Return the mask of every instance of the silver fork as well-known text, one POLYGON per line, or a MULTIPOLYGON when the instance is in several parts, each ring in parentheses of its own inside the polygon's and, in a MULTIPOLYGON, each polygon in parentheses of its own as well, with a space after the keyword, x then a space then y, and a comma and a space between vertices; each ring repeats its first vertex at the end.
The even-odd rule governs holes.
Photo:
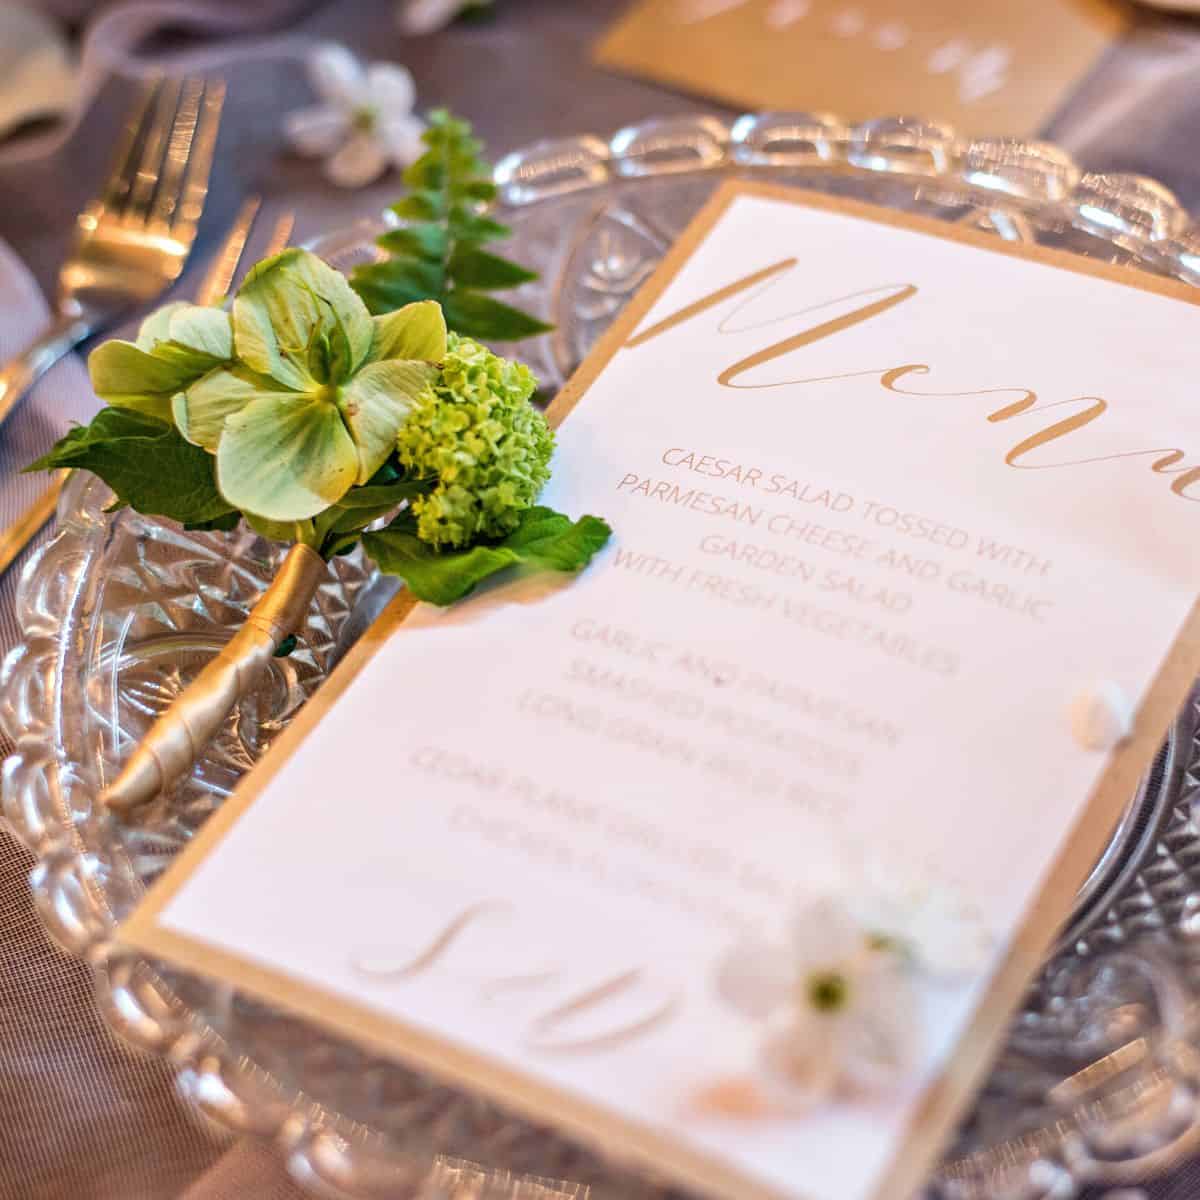
POLYGON ((128 122, 109 178, 100 195, 78 216, 75 246, 59 273, 56 315, 49 329, 21 354, 0 368, 0 426, 39 376, 68 351, 133 308, 157 297, 178 277, 191 249, 206 194, 224 95, 224 84, 191 77, 158 80, 146 87, 128 122))
MULTIPOLYGON (((259 212, 260 198, 252 195, 245 200, 210 268, 195 295, 195 303, 209 305, 220 304, 230 293, 259 212)), ((70 472, 65 470, 57 473, 48 487, 18 518, 0 532, 0 576, 54 513, 59 495, 70 472)), ((269 257, 283 250, 290 242, 295 216, 288 210, 277 216, 262 257, 269 257)))

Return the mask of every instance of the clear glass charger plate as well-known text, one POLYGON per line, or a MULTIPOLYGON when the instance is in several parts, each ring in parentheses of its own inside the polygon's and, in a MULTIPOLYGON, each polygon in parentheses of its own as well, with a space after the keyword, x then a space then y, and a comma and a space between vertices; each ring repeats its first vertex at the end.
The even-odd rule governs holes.
MULTIPOLYGON (((249 533, 196 535, 131 512, 104 513, 108 493, 94 481, 77 476, 63 492, 57 534, 24 570, 17 602, 25 640, 7 657, 0 680, 0 720, 18 748, 4 768, 3 816, 38 858, 31 885, 47 929, 65 949, 91 963, 101 1012, 120 1036, 171 1061, 180 1091, 208 1120, 275 1140, 293 1176, 319 1196, 435 1200, 667 1197, 677 1193, 557 1136, 222 985, 119 951, 113 929, 318 685, 387 595, 360 557, 337 560, 312 607, 298 648, 234 714, 189 778, 129 827, 99 812, 94 798, 138 736, 239 623, 280 559, 280 550, 249 533)), ((1200 234, 1166 188, 1141 177, 1084 174, 1063 151, 1042 143, 960 139, 946 127, 893 118, 851 127, 822 115, 766 114, 726 123, 713 117, 650 120, 605 140, 586 136, 535 145, 505 158, 496 168, 500 216, 515 227, 512 255, 542 272, 519 299, 554 323, 554 332, 516 348, 552 393, 570 374, 723 177, 746 176, 845 195, 981 228, 1003 239, 1054 246, 1200 284, 1200 234)), ((1200 837, 1190 806, 1200 792, 1200 697, 1188 702, 1081 894, 1068 927, 1016 1017, 987 1084, 927 1189, 938 1200, 1067 1200, 1093 1185, 1125 1188, 1200 1150, 1200 1025, 1200 837)), ((365 224, 321 240, 315 248, 340 267, 369 257, 376 226, 365 224)))

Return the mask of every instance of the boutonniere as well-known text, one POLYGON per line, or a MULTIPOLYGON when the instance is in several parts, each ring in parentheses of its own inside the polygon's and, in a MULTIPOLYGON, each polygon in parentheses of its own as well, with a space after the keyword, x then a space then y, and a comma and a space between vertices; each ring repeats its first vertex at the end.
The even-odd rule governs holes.
MULTIPOLYGON (((611 536, 607 523, 590 515, 573 520, 536 503, 549 474, 554 435, 530 401, 537 383, 529 370, 446 325, 452 306, 421 298, 373 315, 348 279, 306 249, 289 249, 251 269, 228 309, 173 303, 146 318, 134 342, 111 340, 93 351, 88 366, 95 391, 107 404, 88 426, 74 429, 29 469, 83 468, 105 480, 121 506, 172 519, 191 529, 230 530, 243 520, 262 535, 291 546, 278 575, 252 609, 244 626, 157 722, 103 798, 112 809, 125 810, 152 797, 180 776, 276 654, 287 650, 331 559, 361 546, 383 572, 401 577, 416 598, 448 606, 511 565, 573 573, 584 567, 611 536)), ((429 130, 433 152, 445 149, 445 125, 429 130)), ((454 294, 453 269, 438 273, 445 294, 454 294)), ((486 224, 489 238, 502 227, 486 224)))

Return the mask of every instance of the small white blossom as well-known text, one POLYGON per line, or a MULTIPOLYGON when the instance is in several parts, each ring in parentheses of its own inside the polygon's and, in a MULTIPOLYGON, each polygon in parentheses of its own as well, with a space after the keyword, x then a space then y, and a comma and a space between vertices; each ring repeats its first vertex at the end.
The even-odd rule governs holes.
POLYGON ((920 971, 946 981, 978 972, 985 965, 993 942, 980 916, 963 903, 950 889, 910 878, 880 861, 861 863, 855 871, 853 885, 846 883, 843 888, 847 909, 861 927, 883 935, 902 950, 920 971))
POLYGON ((807 1108, 840 1092, 877 1091, 904 1078, 920 1056, 923 1037, 917 986, 942 983, 983 971, 991 950, 991 939, 979 914, 952 892, 871 852, 839 853, 832 849, 806 879, 790 924, 778 938, 746 941, 734 947, 717 967, 717 989, 723 1000, 759 1027, 758 1051, 748 1084, 768 1108, 791 1110, 807 1108))
POLYGON ((372 63, 364 67, 352 52, 342 45, 328 44, 317 49, 308 60, 309 81, 321 102, 289 114, 285 119, 285 133, 292 147, 304 156, 324 158, 327 178, 340 187, 361 187, 374 181, 390 166, 405 166, 419 157, 424 148, 420 140, 425 124, 413 113, 417 92, 409 70, 393 63, 372 63))
POLYGON ((401 0, 397 10, 397 21, 402 31, 409 34, 422 35, 434 32, 446 26, 466 9, 489 7, 491 0, 401 0))
POLYGON ((735 947, 718 967, 718 993, 733 1008, 762 1027, 755 1076, 761 1090, 776 1108, 802 1111, 842 1091, 877 1091, 901 1079, 913 1063, 920 1037, 918 1017, 909 961, 897 946, 862 926, 839 900, 828 896, 805 901, 797 912, 787 940, 745 942, 735 947))

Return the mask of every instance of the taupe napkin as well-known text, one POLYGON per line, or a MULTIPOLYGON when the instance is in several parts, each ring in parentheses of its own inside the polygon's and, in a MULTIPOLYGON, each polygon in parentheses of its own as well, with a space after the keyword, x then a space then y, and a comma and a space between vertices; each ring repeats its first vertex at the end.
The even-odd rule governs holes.
MULTIPOLYGON (((69 356, 49 371, 0 429, 0 528, 8 528, 49 484, 48 476, 21 474, 22 468, 50 447, 74 423, 87 421, 100 405, 91 390, 85 369, 77 357, 69 356)), ((49 321, 49 309, 32 277, 8 247, 0 239, 0 362, 23 349, 49 321)), ((46 529, 0 579, 0 652, 5 653, 16 643, 18 633, 13 608, 17 577, 32 551, 47 535, 46 529)))
POLYGON ((0 164, 41 159, 63 148, 105 81, 113 75, 136 77, 165 70, 174 73, 216 73, 240 63, 282 57, 301 57, 313 40, 288 33, 288 28, 307 12, 319 6, 317 0, 89 0, 23 0, 31 7, 42 9, 55 18, 76 22, 80 33, 76 93, 69 117, 41 135, 0 144, 0 164), (198 35, 210 42, 173 44, 170 50, 155 48, 154 36, 165 33, 198 35))

